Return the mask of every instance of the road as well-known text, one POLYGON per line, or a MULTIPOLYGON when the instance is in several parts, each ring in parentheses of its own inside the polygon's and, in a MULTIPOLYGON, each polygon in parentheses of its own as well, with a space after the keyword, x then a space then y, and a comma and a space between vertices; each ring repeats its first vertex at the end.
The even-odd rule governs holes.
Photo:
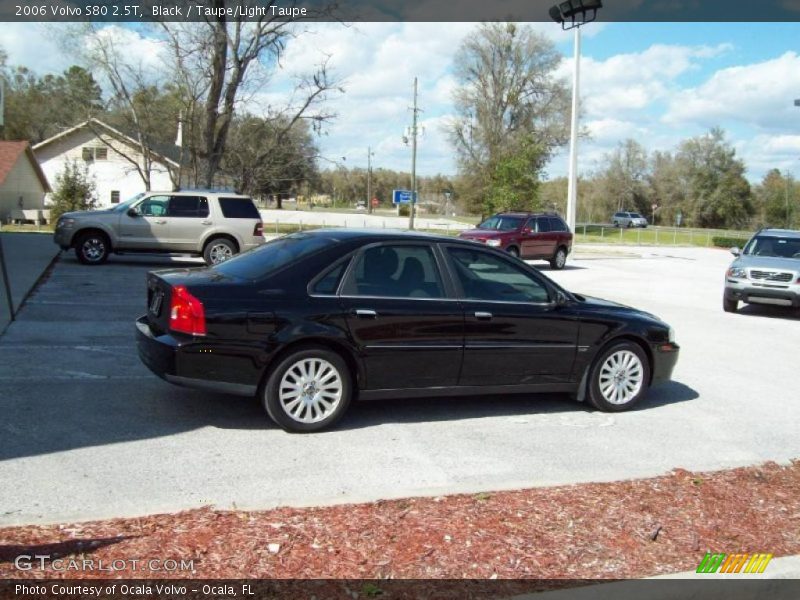
POLYGON ((676 467, 708 470, 800 457, 800 405, 797 400, 797 349, 800 345, 799 315, 779 309, 746 307, 739 315, 721 311, 722 274, 731 256, 722 251, 696 248, 586 248, 563 272, 544 271, 574 291, 602 296, 653 311, 675 326, 682 353, 673 382, 654 389, 636 411, 614 415, 596 412, 558 395, 386 401, 356 404, 336 430, 312 435, 288 435, 269 422, 256 401, 177 388, 151 375, 135 357, 132 320, 144 311, 145 271, 175 264, 168 259, 114 257, 102 267, 81 267, 71 254, 63 256, 0 341, 0 525, 138 515, 203 506, 265 508, 283 505, 310 505, 623 479, 663 474, 676 467))

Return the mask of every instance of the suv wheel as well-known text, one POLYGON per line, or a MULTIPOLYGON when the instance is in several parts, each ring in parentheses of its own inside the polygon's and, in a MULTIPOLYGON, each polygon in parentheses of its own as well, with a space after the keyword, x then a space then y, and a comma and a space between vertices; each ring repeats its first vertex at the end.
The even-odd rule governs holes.
POLYGON ((550 265, 553 270, 559 270, 563 269, 566 263, 567 257, 567 253, 564 247, 559 247, 556 251, 554 255, 550 260, 550 265))
POLYGON ((350 372, 342 357, 328 349, 307 347, 294 352, 285 357, 271 373, 263 390, 262 401, 269 416, 284 430, 298 433, 319 431, 334 424, 346 411, 350 402, 352 387, 350 372))
POLYGON ((225 238, 216 238, 208 242, 205 247, 203 254, 203 258, 208 265, 215 265, 225 261, 237 254, 237 248, 233 242, 225 238))
POLYGON ((723 310, 729 313, 733 313, 737 312, 738 308, 738 301, 729 299, 727 297, 723 297, 723 310))
POLYGON ((591 369, 589 381, 588 398, 591 404, 597 409, 608 412, 618 412, 629 409, 645 395, 649 384, 650 372, 649 362, 642 348, 633 342, 624 341, 609 347, 601 352, 591 369))
POLYGON ((79 236, 75 244, 75 253, 78 260, 85 265, 98 265, 104 263, 107 259, 110 252, 110 244, 106 236, 100 233, 90 232, 79 236))

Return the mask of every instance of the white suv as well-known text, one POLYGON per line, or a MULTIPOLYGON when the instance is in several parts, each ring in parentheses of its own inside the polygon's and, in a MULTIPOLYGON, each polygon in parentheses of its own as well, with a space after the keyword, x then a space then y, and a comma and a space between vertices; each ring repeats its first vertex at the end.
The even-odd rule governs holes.
POLYGON ((53 241, 63 249, 74 248, 78 261, 88 265, 103 264, 111 253, 139 252, 201 255, 208 264, 217 264, 240 252, 256 247, 264 242, 262 218, 251 198, 231 193, 202 191, 181 191, 177 192, 149 192, 141 194, 108 210, 64 213, 57 222, 53 241))
POLYGON ((647 219, 638 213, 632 212, 616 212, 612 218, 612 224, 616 227, 641 227, 646 228, 648 224, 647 219))

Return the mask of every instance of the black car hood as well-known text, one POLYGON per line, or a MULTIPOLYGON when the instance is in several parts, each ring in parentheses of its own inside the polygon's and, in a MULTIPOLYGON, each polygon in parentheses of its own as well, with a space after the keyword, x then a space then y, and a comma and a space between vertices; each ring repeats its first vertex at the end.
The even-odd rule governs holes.
POLYGON ((633 315, 637 315, 660 322, 661 319, 650 313, 625 305, 600 298, 578 294, 574 294, 581 306, 594 309, 604 310, 633 315))

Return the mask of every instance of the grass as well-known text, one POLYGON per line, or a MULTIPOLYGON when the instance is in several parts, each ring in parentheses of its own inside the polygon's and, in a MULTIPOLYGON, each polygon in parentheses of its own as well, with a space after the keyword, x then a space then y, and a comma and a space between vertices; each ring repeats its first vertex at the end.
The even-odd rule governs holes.
POLYGON ((586 243, 626 244, 639 245, 698 246, 705 247, 713 245, 712 237, 723 235, 727 237, 741 238, 743 243, 752 236, 752 232, 736 231, 654 227, 625 229, 596 225, 578 225, 576 229, 576 241, 586 243))
POLYGON ((53 234, 53 225, 51 224, 44 225, 24 224, 0 224, 0 232, 5 233, 12 233, 27 232, 53 234))

